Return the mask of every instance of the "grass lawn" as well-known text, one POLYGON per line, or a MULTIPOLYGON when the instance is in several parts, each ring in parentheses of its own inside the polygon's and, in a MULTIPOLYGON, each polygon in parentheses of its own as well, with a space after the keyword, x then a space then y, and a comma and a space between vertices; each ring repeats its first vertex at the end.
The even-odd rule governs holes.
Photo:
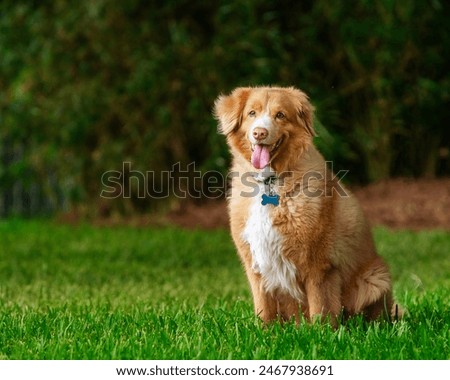
POLYGON ((449 359, 450 233, 441 231, 415 232, 375 229, 376 244, 390 266, 395 283, 394 290, 397 300, 408 309, 408 314, 402 321, 392 324, 386 322, 366 323, 357 317, 335 331, 328 325, 280 325, 276 323, 265 329, 253 314, 249 289, 227 231, 187 231, 175 228, 155 229, 113 228, 60 226, 47 221, 0 220, 0 359, 449 359))

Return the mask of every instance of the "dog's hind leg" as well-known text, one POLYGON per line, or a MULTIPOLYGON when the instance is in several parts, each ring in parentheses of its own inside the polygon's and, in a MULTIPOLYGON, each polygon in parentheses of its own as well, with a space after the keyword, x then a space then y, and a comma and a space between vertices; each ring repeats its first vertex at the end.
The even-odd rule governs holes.
POLYGON ((282 321, 291 321, 293 318, 298 325, 302 321, 302 316, 307 316, 307 305, 302 304, 297 300, 287 294, 277 294, 277 313, 279 317, 282 321))

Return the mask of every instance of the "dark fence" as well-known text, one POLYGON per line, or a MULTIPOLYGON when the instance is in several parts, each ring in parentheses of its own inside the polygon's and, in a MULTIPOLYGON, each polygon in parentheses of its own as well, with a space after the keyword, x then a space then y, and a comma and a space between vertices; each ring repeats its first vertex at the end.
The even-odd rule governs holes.
POLYGON ((0 147, 0 217, 17 216, 25 217, 36 216, 44 216, 53 214, 57 211, 63 211, 68 209, 68 203, 58 182, 56 174, 49 171, 44 177, 37 177, 29 167, 28 169, 24 163, 26 145, 17 143, 11 144, 4 142, 0 147))

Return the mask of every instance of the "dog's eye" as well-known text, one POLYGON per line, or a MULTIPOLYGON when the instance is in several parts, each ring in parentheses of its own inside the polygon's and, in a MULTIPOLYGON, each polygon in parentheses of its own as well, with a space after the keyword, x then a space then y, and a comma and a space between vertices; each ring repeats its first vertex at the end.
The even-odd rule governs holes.
POLYGON ((251 110, 248 114, 248 116, 253 117, 257 114, 256 113, 254 110, 251 110))
POLYGON ((283 119, 285 118, 285 114, 283 112, 279 112, 276 114, 276 118, 279 119, 283 119))

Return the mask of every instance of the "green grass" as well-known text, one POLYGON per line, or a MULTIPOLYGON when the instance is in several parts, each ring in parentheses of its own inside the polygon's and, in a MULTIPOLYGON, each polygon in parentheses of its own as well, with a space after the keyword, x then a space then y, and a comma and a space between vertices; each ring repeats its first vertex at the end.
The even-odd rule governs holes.
POLYGON ((449 268, 450 233, 441 231, 418 232, 375 230, 376 245, 391 267, 395 283, 394 290, 398 301, 408 309, 408 314, 402 321, 392 324, 385 322, 366 323, 357 317, 335 331, 328 325, 273 324, 265 329, 253 314, 248 286, 227 231, 187 231, 173 228, 157 229, 110 228, 61 226, 47 221, 0 220, 0 358, 5 359, 449 359, 449 268))

